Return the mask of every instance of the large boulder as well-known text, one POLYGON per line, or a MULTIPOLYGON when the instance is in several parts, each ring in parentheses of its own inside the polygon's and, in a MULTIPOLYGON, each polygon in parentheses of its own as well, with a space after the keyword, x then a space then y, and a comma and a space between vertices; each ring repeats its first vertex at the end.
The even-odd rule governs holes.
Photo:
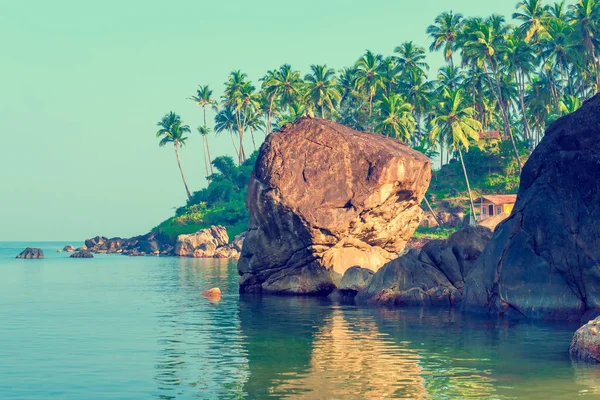
POLYGON ((597 95, 576 112, 553 123, 523 168, 517 201, 511 216, 498 226, 491 241, 477 262, 474 270, 467 279, 465 295, 467 309, 475 310, 486 309, 494 313, 511 313, 519 316, 558 319, 578 319, 586 312, 600 307, 600 97, 597 95))
POLYGON ((21 259, 42 259, 44 258, 44 254, 42 250, 38 248, 33 248, 27 247, 24 251, 19 254, 16 258, 21 259))
POLYGON ((226 229, 222 226, 211 226, 210 228, 204 229, 192 234, 178 236, 174 252, 176 256, 184 257, 207 258, 212 258, 219 247, 227 245, 229 238, 226 229))
POLYGON ((475 262, 492 236, 492 232, 487 228, 479 226, 467 226, 452 234, 447 240, 437 240, 427 243, 421 250, 412 249, 406 254, 392 261, 376 272, 366 289, 359 291, 359 299, 366 300, 376 303, 402 306, 419 305, 453 305, 461 301, 465 278, 471 271, 475 262))
POLYGON ((575 332, 569 348, 569 354, 574 361, 577 361, 589 363, 600 364, 600 316, 594 320, 590 321, 575 332))
POLYGON ((335 288, 335 281, 349 268, 356 265, 375 270, 400 254, 422 218, 423 213, 419 205, 430 182, 431 172, 429 159, 398 140, 371 133, 359 132, 330 121, 305 117, 270 135, 262 146, 248 187, 247 204, 250 216, 249 227, 238 266, 241 291, 295 294, 326 294, 335 288))

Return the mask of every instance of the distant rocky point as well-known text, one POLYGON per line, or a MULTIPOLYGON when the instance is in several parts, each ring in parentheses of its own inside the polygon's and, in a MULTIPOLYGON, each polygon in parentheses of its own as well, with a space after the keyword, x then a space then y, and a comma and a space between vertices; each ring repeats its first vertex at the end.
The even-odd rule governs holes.
POLYGON ((147 234, 130 238, 109 238, 102 236, 87 239, 84 246, 76 250, 80 252, 87 252, 101 254, 121 254, 135 257, 148 255, 159 256, 171 256, 201 258, 229 258, 238 259, 240 253, 245 233, 238 235, 230 242, 225 228, 221 226, 213 226, 188 235, 181 235, 174 241, 158 232, 151 232, 147 234))

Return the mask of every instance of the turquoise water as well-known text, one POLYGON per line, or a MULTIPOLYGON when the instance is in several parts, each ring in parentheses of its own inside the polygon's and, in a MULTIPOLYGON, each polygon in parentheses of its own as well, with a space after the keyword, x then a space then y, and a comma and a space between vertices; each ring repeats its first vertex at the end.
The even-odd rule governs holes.
POLYGON ((238 297, 235 265, 232 261, 99 255, 92 259, 69 259, 67 254, 55 252, 66 243, 28 243, 45 249, 46 260, 14 260, 27 243, 0 243, 0 399, 228 399, 247 398, 325 399, 434 398, 545 399, 600 398, 600 369, 572 365, 566 351, 576 324, 509 323, 447 311, 394 310, 340 305, 317 299, 284 297, 238 297), (220 302, 210 302, 199 294, 216 285, 224 291, 220 302))

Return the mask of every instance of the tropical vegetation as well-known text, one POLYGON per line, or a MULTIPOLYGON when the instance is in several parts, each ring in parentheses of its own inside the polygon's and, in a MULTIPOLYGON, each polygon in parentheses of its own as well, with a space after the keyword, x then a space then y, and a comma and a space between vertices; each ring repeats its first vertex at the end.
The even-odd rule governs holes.
MULTIPOLYGON (((203 110, 204 124, 197 129, 203 141, 206 176, 210 184, 208 188, 190 195, 182 170, 181 175, 188 197, 188 207, 204 207, 202 215, 213 207, 222 207, 228 200, 216 203, 205 196, 227 197, 218 189, 231 191, 222 184, 227 174, 221 169, 224 158, 211 160, 208 139, 212 133, 230 135, 236 167, 230 163, 226 168, 241 168, 247 173, 252 161, 243 139, 250 134, 255 152, 260 131, 266 136, 305 115, 333 120, 361 131, 370 131, 402 140, 414 148, 439 159, 440 172, 452 170, 461 177, 471 208, 473 204, 472 184, 487 185, 481 175, 469 180, 477 169, 468 155, 473 148, 489 169, 501 174, 500 181, 511 182, 504 187, 514 192, 520 171, 529 154, 540 142, 547 126, 562 115, 572 112, 600 89, 600 0, 579 0, 569 5, 564 1, 546 4, 541 0, 518 1, 513 15, 467 16, 451 11, 440 14, 426 30, 430 44, 428 50, 410 41, 398 44, 388 56, 367 50, 353 64, 338 70, 324 64, 313 64, 305 75, 288 64, 269 70, 254 84, 243 71, 234 71, 227 77, 222 96, 217 100, 208 86, 201 86, 191 98, 203 110), (495 149, 475 147, 481 132, 498 131, 502 142, 495 149), (445 64, 436 72, 430 69, 428 53, 441 52, 445 64), (207 126, 206 109, 215 109, 214 128, 207 126), (442 167, 459 161, 460 169, 442 167)), ((179 164, 179 150, 185 143, 189 129, 176 114, 170 113, 159 122, 160 144, 173 143, 179 164)), ((242 196, 243 186, 232 191, 242 196)), ((497 189, 503 185, 487 182, 497 189)))

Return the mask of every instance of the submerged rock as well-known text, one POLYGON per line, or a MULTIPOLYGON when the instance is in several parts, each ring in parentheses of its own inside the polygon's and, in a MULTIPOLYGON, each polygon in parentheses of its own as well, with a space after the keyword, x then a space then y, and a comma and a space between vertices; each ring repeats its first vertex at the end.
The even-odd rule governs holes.
POLYGON ((212 258, 215 254, 215 252, 219 247, 227 245, 229 238, 226 229, 222 226, 211 226, 210 228, 204 229, 193 234, 185 235, 179 235, 175 247, 175 255, 181 257, 212 258))
POLYGON ((16 258, 21 259, 42 259, 44 258, 44 254, 42 250, 38 248, 33 248, 27 247, 24 251, 19 254, 16 258))
POLYGON ((301 118, 296 123, 270 135, 262 146, 248 189, 247 204, 250 216, 249 228, 238 265, 241 291, 315 295, 320 294, 326 295, 336 287, 337 275, 356 265, 375 270, 401 253, 420 221, 423 213, 419 205, 430 182, 431 172, 429 159, 398 140, 374 134, 356 131, 333 122, 320 119, 301 118))
POLYGON ((511 216, 496 228, 493 238, 479 259, 474 270, 467 279, 465 298, 467 309, 474 310, 486 309, 493 313, 511 312, 527 317, 559 319, 578 319, 588 310, 600 307, 600 96, 596 95, 576 112, 560 119, 551 125, 523 168, 517 201, 511 216))
POLYGON ((576 361, 599 364, 600 362, 600 316, 594 320, 590 321, 579 329, 575 333, 569 348, 569 354, 574 361, 576 361))
POLYGON ((71 254, 70 258, 93 258, 93 254, 91 252, 80 250, 82 251, 73 252, 75 253, 71 254))

